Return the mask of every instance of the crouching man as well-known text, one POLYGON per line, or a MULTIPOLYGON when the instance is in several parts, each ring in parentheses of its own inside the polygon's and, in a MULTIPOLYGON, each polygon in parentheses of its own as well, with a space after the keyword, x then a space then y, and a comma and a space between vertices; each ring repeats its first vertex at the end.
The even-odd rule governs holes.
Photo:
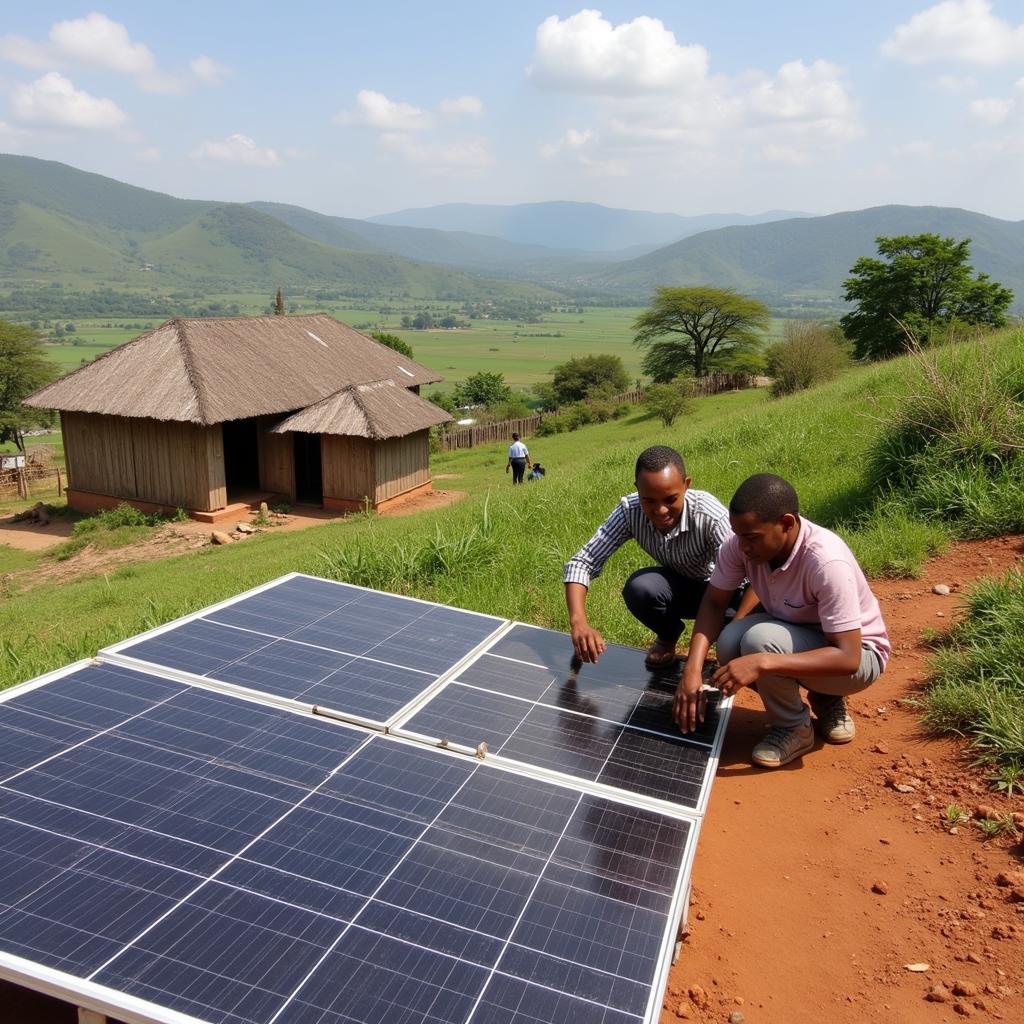
POLYGON ((702 669, 710 645, 716 641, 719 666, 710 681, 727 696, 755 683, 772 727, 753 750, 752 762, 767 769, 784 765, 814 748, 813 711, 823 740, 842 744, 854 739, 855 726, 843 699, 870 686, 884 670, 891 648, 878 603, 851 551, 839 536, 799 515, 797 494, 789 483, 773 474, 756 474, 742 483, 729 504, 732 536, 723 543, 696 619, 689 653, 676 696, 674 715, 683 732, 692 731, 703 718, 702 669), (724 625, 731 594, 746 576, 762 605, 740 621, 724 625), (801 687, 807 690, 810 710, 801 697, 801 687))

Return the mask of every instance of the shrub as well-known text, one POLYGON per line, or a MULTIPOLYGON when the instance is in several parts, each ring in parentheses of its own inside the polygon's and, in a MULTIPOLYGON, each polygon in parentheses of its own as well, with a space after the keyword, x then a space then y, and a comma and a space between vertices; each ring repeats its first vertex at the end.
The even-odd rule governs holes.
POLYGON ((572 431, 594 422, 594 415, 591 406, 584 402, 577 402, 566 407, 561 414, 564 419, 567 430, 572 431))
POLYGON ((647 388, 644 400, 644 405, 651 415, 658 416, 666 427, 671 426, 676 418, 689 410, 694 387, 693 377, 678 376, 669 383, 654 383, 647 388))
POLYGON ((834 378, 849 364, 849 356, 837 329, 817 321, 787 321, 784 330, 784 340, 770 347, 766 354, 766 371, 773 379, 770 392, 773 397, 781 397, 834 378))
POLYGON ((568 429, 565 418, 562 413, 552 413, 544 415, 535 432, 535 436, 540 437, 550 436, 564 432, 568 429))

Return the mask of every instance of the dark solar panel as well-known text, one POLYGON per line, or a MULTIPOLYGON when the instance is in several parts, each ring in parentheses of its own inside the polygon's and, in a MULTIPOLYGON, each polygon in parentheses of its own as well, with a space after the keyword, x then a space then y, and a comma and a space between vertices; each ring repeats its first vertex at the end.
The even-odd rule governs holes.
POLYGON ((571 643, 565 634, 516 624, 406 721, 400 723, 402 732, 455 742, 475 748, 485 741, 490 752, 577 778, 668 801, 696 810, 705 792, 714 742, 721 720, 719 693, 710 690, 705 721, 696 732, 682 736, 671 715, 677 676, 646 671, 639 651, 611 644, 596 665, 584 665, 577 674, 570 671, 571 643))
POLYGON ((693 838, 693 823, 529 778, 480 763, 221 694, 163 682, 137 672, 83 670, 0 703, 0 727, 21 736, 26 715, 41 719, 32 735, 50 739, 49 729, 64 729, 81 687, 101 686, 102 719, 63 737, 65 747, 11 773, 0 787, 0 949, 202 1020, 243 1024, 327 1022, 641 1021, 674 923, 673 911, 693 838))
POLYGON ((112 649, 110 654, 154 666, 174 669, 313 705, 320 705, 364 721, 385 724, 504 624, 502 619, 303 576, 287 578, 263 590, 112 649))

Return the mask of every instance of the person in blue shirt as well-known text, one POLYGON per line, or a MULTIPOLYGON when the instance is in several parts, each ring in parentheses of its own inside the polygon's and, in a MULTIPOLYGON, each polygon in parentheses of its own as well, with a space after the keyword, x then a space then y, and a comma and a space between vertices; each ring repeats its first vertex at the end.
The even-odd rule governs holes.
POLYGON ((506 474, 511 468, 513 485, 522 484, 525 470, 531 463, 527 446, 521 442, 519 433, 512 433, 512 443, 508 450, 508 462, 506 466, 506 474))
POLYGON ((543 478, 547 472, 542 465, 538 461, 533 463, 530 473, 527 476, 527 481, 537 480, 543 478))

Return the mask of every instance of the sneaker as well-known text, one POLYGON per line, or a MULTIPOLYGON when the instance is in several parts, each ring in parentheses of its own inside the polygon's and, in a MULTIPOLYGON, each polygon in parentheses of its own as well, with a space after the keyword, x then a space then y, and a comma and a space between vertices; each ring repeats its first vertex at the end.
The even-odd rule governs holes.
POLYGON ((810 703, 816 717, 818 730, 826 741, 835 744, 847 743, 854 739, 856 732, 855 724, 848 712, 843 697, 825 695, 809 692, 810 703))
POLYGON ((808 752, 814 748, 814 732, 809 722, 803 725, 792 727, 772 727, 764 738, 755 747, 752 753, 752 761, 761 767, 770 768, 780 767, 808 752))

